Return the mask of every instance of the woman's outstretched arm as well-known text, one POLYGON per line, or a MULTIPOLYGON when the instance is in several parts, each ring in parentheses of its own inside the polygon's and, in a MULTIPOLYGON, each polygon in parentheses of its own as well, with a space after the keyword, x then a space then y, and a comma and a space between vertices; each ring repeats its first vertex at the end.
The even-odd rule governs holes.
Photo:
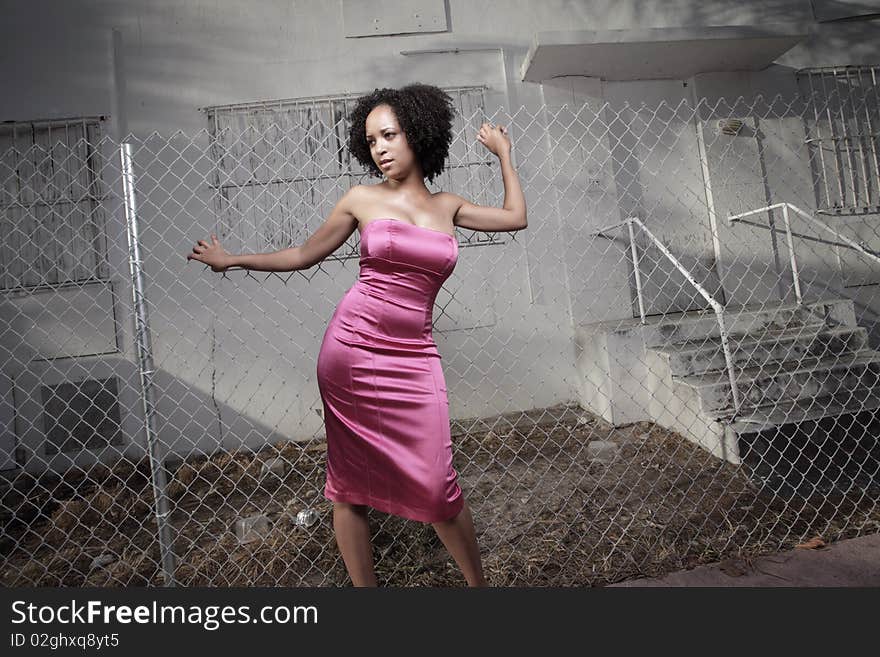
POLYGON ((510 152, 512 147, 506 126, 493 126, 485 122, 480 128, 477 139, 499 159, 505 191, 504 203, 502 208, 475 205, 459 196, 453 194, 458 205, 454 221, 455 225, 474 230, 489 232, 520 230, 527 227, 527 214, 525 198, 516 172, 512 165, 510 152))
POLYGON ((210 265, 213 271, 221 272, 233 267, 259 271, 283 272, 307 269, 320 262, 346 242, 357 226, 357 220, 352 211, 353 199, 359 186, 354 186, 339 200, 328 218, 302 245, 283 249, 275 252, 250 254, 231 254, 225 251, 215 235, 211 234, 211 245, 204 240, 199 240, 191 253, 187 255, 187 260, 193 259, 210 265))

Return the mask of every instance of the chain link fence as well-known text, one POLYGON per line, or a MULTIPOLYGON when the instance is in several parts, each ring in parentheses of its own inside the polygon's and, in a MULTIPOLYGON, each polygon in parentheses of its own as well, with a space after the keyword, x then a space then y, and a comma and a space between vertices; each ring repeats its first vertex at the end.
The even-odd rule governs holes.
MULTIPOLYGON (((495 585, 596 585, 722 559, 779 551, 818 535, 831 541, 880 530, 880 369, 878 196, 876 87, 814 94, 640 104, 606 101, 485 112, 478 103, 461 102, 448 170, 429 187, 457 192, 475 203, 501 206, 504 192, 497 161, 474 138, 483 120, 507 125, 530 216, 527 230, 492 235, 458 228, 459 262, 435 301, 434 329, 448 386, 455 466, 474 516, 488 580, 495 585), (828 139, 835 120, 848 126, 847 139, 828 139), (834 184, 853 208, 832 207, 834 184)), ((212 270, 184 256, 212 231, 230 252, 269 251, 303 243, 350 185, 375 182, 343 149, 347 107, 317 102, 213 115, 205 132, 115 140, 101 135, 101 120, 8 127, 0 163, 2 233, 2 579, 5 586, 250 586, 335 586, 349 582, 333 536, 330 503, 322 497, 326 449, 314 363, 329 317, 358 272, 358 236, 314 268, 284 273, 212 270)), ((379 581, 397 585, 461 585, 465 582, 430 526, 370 511, 379 581)))

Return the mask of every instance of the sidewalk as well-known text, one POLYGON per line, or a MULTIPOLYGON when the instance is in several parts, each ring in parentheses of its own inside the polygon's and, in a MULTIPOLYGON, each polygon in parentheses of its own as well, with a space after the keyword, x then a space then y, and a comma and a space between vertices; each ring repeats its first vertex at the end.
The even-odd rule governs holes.
POLYGON ((718 563, 699 566, 691 570, 681 571, 659 578, 641 578, 617 583, 609 586, 623 587, 788 587, 880 587, 880 534, 836 542, 820 549, 796 549, 755 559, 750 565, 742 560, 734 559, 718 563))

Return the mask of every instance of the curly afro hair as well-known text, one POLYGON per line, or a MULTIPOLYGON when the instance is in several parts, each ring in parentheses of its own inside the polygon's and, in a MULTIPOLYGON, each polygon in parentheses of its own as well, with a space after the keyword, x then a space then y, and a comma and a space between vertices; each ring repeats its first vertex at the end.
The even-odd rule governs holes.
POLYGON ((376 89, 372 92, 359 98, 350 115, 350 129, 348 147, 355 159, 367 168, 372 176, 382 177, 383 173, 373 160, 366 137, 365 121, 367 116, 376 106, 385 104, 391 107, 406 138, 429 183, 443 171, 453 134, 454 102, 448 94, 436 86, 415 83, 397 89, 389 88, 376 89))

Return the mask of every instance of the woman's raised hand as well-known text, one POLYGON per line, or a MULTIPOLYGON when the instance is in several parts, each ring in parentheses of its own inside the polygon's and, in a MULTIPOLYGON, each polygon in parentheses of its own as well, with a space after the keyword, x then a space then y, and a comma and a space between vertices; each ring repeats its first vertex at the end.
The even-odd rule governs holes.
POLYGON ((214 272, 223 272, 230 266, 229 261, 230 254, 224 250, 217 239, 216 234, 211 234, 211 245, 204 240, 199 240, 197 244, 193 248, 191 253, 187 255, 187 260, 193 259, 204 263, 210 265, 214 272))
POLYGON ((505 126, 498 126, 487 123, 483 123, 478 132, 477 139, 494 154, 499 157, 503 154, 509 154, 512 147, 510 139, 505 126))

